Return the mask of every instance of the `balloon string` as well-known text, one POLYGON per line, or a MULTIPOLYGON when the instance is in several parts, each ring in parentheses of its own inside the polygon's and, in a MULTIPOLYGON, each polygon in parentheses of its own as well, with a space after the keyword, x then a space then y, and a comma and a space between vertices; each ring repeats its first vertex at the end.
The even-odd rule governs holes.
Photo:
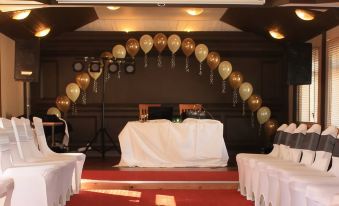
POLYGON ((199 73, 198 73, 201 77, 202 75, 202 62, 200 62, 199 69, 199 73))
POLYGON ((109 80, 110 78, 110 74, 108 70, 105 70, 105 75, 104 73, 105 78, 105 82, 109 80))
POLYGON ((254 124, 254 112, 251 112, 251 126, 253 129, 255 125, 254 124))
POLYGON ((82 103, 85 104, 87 103, 87 96, 86 91, 82 91, 82 103))
POLYGON ((157 60, 157 65, 160 69, 162 66, 162 59, 161 54, 159 54, 157 60))
POLYGON ((121 64, 118 65, 118 69, 117 78, 120 79, 121 77, 121 64))
POLYGON ((93 92, 96 93, 98 92, 98 89, 97 80, 94 80, 93 83, 93 92))
POLYGON ((262 125, 260 123, 258 131, 258 135, 260 138, 261 135, 262 125))
POLYGON ((72 105, 72 115, 76 115, 77 114, 77 110, 76 103, 75 101, 72 105))
POLYGON ((176 54, 172 53, 171 62, 171 67, 172 69, 175 68, 175 55, 176 54))
POLYGON ((226 82, 224 79, 222 82, 222 93, 225 94, 226 92, 226 82))
POLYGON ((189 66, 189 58, 190 57, 186 56, 186 62, 185 67, 185 71, 188 72, 190 71, 189 66))
POLYGON ((238 101, 237 92, 236 90, 233 90, 233 107, 235 107, 238 101))
POLYGON ((242 116, 245 116, 245 101, 243 101, 242 110, 242 116))
POLYGON ((147 68, 148 66, 148 57, 146 53, 145 52, 144 61, 144 68, 147 68))
POLYGON ((214 81, 214 75, 212 70, 210 70, 210 85, 213 85, 214 81))

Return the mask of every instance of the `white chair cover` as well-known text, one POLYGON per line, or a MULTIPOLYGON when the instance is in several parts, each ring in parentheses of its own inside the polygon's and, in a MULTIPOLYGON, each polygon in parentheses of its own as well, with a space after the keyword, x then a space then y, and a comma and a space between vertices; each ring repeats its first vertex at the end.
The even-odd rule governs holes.
POLYGON ((309 206, 338 206, 339 204, 339 178, 335 178, 334 182, 336 182, 336 184, 330 185, 312 185, 307 187, 306 192, 306 205, 309 206))
POLYGON ((70 159, 76 159, 77 163, 76 166, 75 181, 73 186, 74 192, 75 194, 79 193, 81 184, 81 178, 83 167, 86 157, 86 155, 81 153, 61 153, 61 154, 53 152, 48 146, 47 141, 46 143, 46 138, 43 127, 42 120, 42 119, 35 117, 33 119, 36 135, 41 153, 47 158, 53 158, 57 160, 70 159))
MULTIPOLYGON (((244 161, 245 163, 246 159, 250 159, 254 158, 255 159, 260 158, 264 158, 268 156, 275 158, 278 157, 279 153, 279 145, 277 144, 272 145, 274 146, 273 149, 271 153, 267 155, 265 154, 255 154, 241 153, 236 156, 237 166, 238 164, 239 182, 239 189, 241 194, 245 196, 247 195, 246 191, 245 182, 245 176, 244 161)), ((280 133, 283 131, 288 127, 286 124, 282 124, 277 130, 276 138, 277 137, 282 134, 280 133)), ((293 125, 291 125, 291 127, 295 126, 295 124, 293 125)), ((249 196, 251 195, 250 193, 249 196)))
MULTIPOLYGON (((331 152, 322 151, 316 151, 316 158, 312 165, 308 167, 307 165, 303 166, 302 165, 289 167, 279 168, 273 170, 269 170, 265 173, 268 175, 269 188, 269 192, 268 201, 270 201, 273 206, 282 205, 291 205, 291 194, 289 189, 289 185, 291 182, 294 176, 306 175, 310 176, 319 174, 319 172, 327 170, 330 162, 331 156, 331 152)), ((320 142, 317 149, 327 148, 332 152, 333 146, 333 141, 335 138, 337 131, 332 129, 334 127, 328 127, 322 134, 320 138, 320 142)))
POLYGON ((3 206, 10 206, 10 205, 12 194, 14 187, 14 182, 12 178, 6 177, 0 177, 0 205, 3 206))
MULTIPOLYGON (((55 169, 55 167, 51 166, 41 166, 13 167, 11 161, 9 141, 8 134, 10 132, 0 128, 0 176, 6 178, 12 178, 15 186, 10 201, 10 206, 25 206, 23 205, 32 206, 54 206, 59 204, 59 199, 61 195, 58 189, 58 182, 59 176, 55 169), (34 186, 34 189, 31 187, 34 186)), ((10 184, 8 189, 12 189, 10 184)))
POLYGON ((22 159, 27 162, 32 163, 38 163, 51 164, 55 165, 59 167, 61 173, 60 178, 61 176, 62 190, 63 194, 61 200, 62 204, 66 204, 66 201, 69 200, 71 194, 73 193, 72 188, 72 184, 73 174, 75 170, 76 165, 76 161, 67 160, 57 161, 49 158, 45 158, 43 155, 36 147, 33 140, 33 135, 31 130, 26 130, 25 123, 25 119, 12 118, 11 122, 14 130, 15 137, 20 154, 22 159))

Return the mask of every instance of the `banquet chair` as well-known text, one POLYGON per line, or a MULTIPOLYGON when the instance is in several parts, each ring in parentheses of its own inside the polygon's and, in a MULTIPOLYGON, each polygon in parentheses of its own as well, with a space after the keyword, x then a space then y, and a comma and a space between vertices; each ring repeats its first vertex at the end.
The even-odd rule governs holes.
POLYGON ((280 136, 281 141, 279 145, 279 153, 278 157, 276 157, 268 155, 255 156, 254 158, 244 158, 242 162, 242 165, 244 173, 244 183, 245 193, 248 200, 254 200, 253 192, 252 187, 252 180, 253 182, 252 174, 255 167, 258 162, 266 160, 273 160, 282 159, 286 155, 283 153, 288 153, 288 146, 286 145, 291 137, 292 133, 296 128, 296 124, 292 123, 283 130, 281 138, 280 136))
POLYGON ((202 104, 179 104, 179 113, 180 115, 188 110, 201 110, 202 108, 202 104))
POLYGON ((14 182, 12 178, 6 177, 0 177, 0 206, 10 206, 11 199, 13 190, 14 188, 14 182))
POLYGON ((333 189, 329 193, 328 189, 323 189, 323 191, 317 189, 318 185, 327 186, 330 188, 334 187, 339 188, 339 137, 338 135, 335 141, 335 145, 332 154, 332 163, 331 168, 327 171, 320 171, 314 174, 306 175, 304 174, 293 177, 289 185, 289 191, 291 195, 291 204, 294 205, 307 206, 307 193, 312 195, 314 200, 319 200, 324 203, 330 203, 329 195, 333 195, 339 192, 339 189, 333 189), (328 195, 319 196, 319 194, 324 194, 324 190, 328 195), (308 191, 309 188, 312 191, 308 191), (307 190, 304 189, 307 188, 307 190))
POLYGON ((57 160, 50 158, 46 158, 38 149, 35 145, 33 139, 33 135, 27 133, 25 126, 24 119, 12 118, 11 120, 20 156, 24 161, 31 163, 39 163, 57 165, 60 169, 61 174, 60 176, 62 185, 61 188, 62 193, 61 200, 61 204, 65 205, 67 200, 69 200, 71 195, 73 194, 72 185, 73 175, 75 170, 76 164, 76 160, 57 160))
MULTIPOLYGON (((268 189, 269 193, 268 198, 265 200, 267 204, 271 203, 272 206, 276 206, 280 205, 282 206, 291 204, 291 194, 289 191, 289 184, 293 182, 293 177, 298 176, 313 176, 319 174, 319 172, 327 170, 331 159, 331 155, 334 145, 334 143, 337 132, 336 128, 330 127, 322 132, 316 151, 315 159, 312 164, 303 166, 302 165, 282 168, 278 168, 269 170, 262 168, 259 173, 268 175, 268 180, 269 186, 266 186, 266 192, 268 189)), ((264 190, 263 183, 264 179, 262 179, 263 175, 260 175, 258 179, 262 188, 258 191, 261 193, 265 192, 264 190)), ((302 188, 303 191, 305 188, 302 188)))
MULTIPOLYGON (((64 159, 68 160, 71 159, 71 160, 75 159, 77 163, 76 162, 75 175, 75 179, 73 182, 74 193, 77 194, 80 192, 81 182, 81 178, 83 167, 86 157, 86 155, 82 153, 56 153, 49 148, 46 139, 42 122, 42 119, 35 117, 33 117, 33 119, 35 130, 36 135, 41 153, 47 158, 53 158, 57 160, 60 159, 60 160, 64 159)), ((31 130, 29 123, 30 125, 29 119, 25 119, 26 123, 25 125, 27 130, 31 130)))
MULTIPOLYGON (((12 178, 14 185, 14 189, 11 184, 7 189, 13 189, 12 196, 9 192, 8 197, 11 195, 10 202, 6 201, 5 206, 9 205, 14 206, 55 206, 59 205, 59 201, 61 194, 58 185, 59 180, 60 176, 57 172, 57 167, 49 165, 31 166, 20 165, 19 167, 12 164, 11 154, 10 149, 11 151, 9 136, 12 132, 12 131, 5 129, 0 129, 0 178, 12 178)), ((0 187, 0 191, 2 191, 6 188, 0 187)))
POLYGON ((287 128, 288 125, 286 124, 282 124, 277 130, 273 143, 273 147, 272 151, 268 154, 262 154, 244 153, 240 153, 236 155, 236 159, 238 167, 239 181, 239 187, 240 193, 244 196, 246 196, 246 193, 244 185, 244 174, 243 163, 244 159, 249 158, 253 158, 257 157, 266 156, 278 157, 279 153, 279 144, 282 143, 283 139, 282 136, 284 136, 283 131, 283 130, 287 128))
POLYGON ((298 129, 297 129, 292 136, 292 140, 296 141, 297 139, 298 142, 293 143, 293 141, 288 143, 290 145, 288 158, 285 157, 285 160, 277 161, 265 162, 261 162, 257 164, 254 172, 252 178, 254 178, 253 188, 256 198, 256 205, 259 205, 262 200, 267 204, 276 205, 277 198, 280 198, 275 196, 278 189, 278 183, 277 179, 271 179, 271 175, 276 175, 277 171, 285 169, 294 168, 299 168, 306 165, 310 165, 313 163, 315 151, 319 141, 321 130, 321 125, 315 124, 310 128, 306 131, 307 127, 304 123, 304 128, 305 130, 301 133, 297 133, 298 129))
POLYGON ((145 115, 148 115, 148 108, 151 107, 161 107, 161 104, 139 104, 139 118, 145 115))
MULTIPOLYGON (((288 128, 284 130, 286 134, 286 138, 285 139, 284 144, 279 145, 280 147, 280 153, 279 158, 274 158, 276 159, 271 158, 261 159, 254 162, 246 167, 246 169, 251 168, 252 172, 247 175, 246 188, 250 188, 251 193, 252 191, 252 196, 257 204, 258 200, 264 199, 266 200, 268 196, 268 191, 264 190, 261 190, 262 182, 263 180, 258 181, 261 175, 260 170, 268 165, 275 164, 279 165, 288 164, 296 162, 299 162, 300 158, 301 152, 298 148, 301 144, 303 140, 307 130, 307 126, 305 124, 301 124, 292 132, 288 132, 288 128)), ((265 186, 269 183, 265 182, 265 186)), ((263 188, 266 189, 266 187, 263 188)), ((268 179, 263 179, 266 180, 268 179)))

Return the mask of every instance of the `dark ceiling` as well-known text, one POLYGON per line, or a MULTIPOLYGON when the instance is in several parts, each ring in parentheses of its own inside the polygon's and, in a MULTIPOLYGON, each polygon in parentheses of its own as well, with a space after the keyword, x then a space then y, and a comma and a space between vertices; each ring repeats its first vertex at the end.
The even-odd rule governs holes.
MULTIPOLYGON (((277 0, 267 0, 266 5, 257 7, 230 7, 221 18, 222 21, 242 30, 247 32, 251 32, 272 39, 268 35, 268 29, 274 27, 279 29, 287 36, 283 41, 303 42, 339 24, 339 8, 329 8, 323 12, 321 11, 314 11, 317 17, 311 21, 303 21, 294 14, 294 8, 288 7, 275 7, 278 5, 289 3, 305 3, 336 2, 336 0, 277 0)), ((42 26, 49 26, 52 28, 51 33, 45 38, 52 38, 66 32, 71 32, 89 23, 98 19, 98 17, 93 7, 61 7, 57 8, 34 9, 27 19, 20 21, 12 20, 9 13, 0 13, 0 31, 13 39, 18 39, 35 38, 34 33, 42 26)))

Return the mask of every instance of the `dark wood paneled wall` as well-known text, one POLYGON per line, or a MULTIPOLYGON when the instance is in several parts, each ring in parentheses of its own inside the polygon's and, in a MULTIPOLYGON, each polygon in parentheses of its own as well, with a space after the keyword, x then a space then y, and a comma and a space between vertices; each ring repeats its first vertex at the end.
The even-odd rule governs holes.
MULTIPOLYGON (((106 126, 111 134, 118 143, 118 134, 127 122, 138 118, 138 103, 160 103, 173 106, 177 109, 178 103, 202 103, 209 112, 217 119, 224 123, 224 138, 233 163, 235 154, 242 151, 259 151, 264 144, 264 138, 258 136, 258 126, 251 128, 250 112, 247 110, 245 118, 241 114, 242 103, 238 103, 236 107, 232 107, 232 92, 227 83, 227 94, 221 94, 221 79, 215 70, 214 86, 209 85, 209 70, 204 63, 204 76, 197 76, 199 66, 194 56, 190 56, 191 70, 188 74, 184 69, 185 59, 180 51, 176 57, 176 69, 170 69, 170 55, 167 50, 163 55, 163 68, 156 68, 156 52, 152 51, 149 60, 149 68, 143 68, 143 53, 139 53, 136 59, 137 71, 133 74, 128 75, 123 73, 120 80, 114 74, 107 84, 106 100, 107 104, 106 111, 106 126)), ((273 117, 281 123, 287 121, 288 107, 286 76, 284 66, 284 49, 278 44, 258 37, 248 33, 238 32, 211 32, 207 33, 178 33, 182 38, 191 37, 198 43, 205 43, 211 51, 218 51, 221 55, 223 60, 231 61, 234 70, 242 71, 246 81, 251 82, 254 87, 254 93, 261 95, 263 99, 263 104, 271 108, 273 117)), ((41 56, 40 83, 32 83, 32 107, 33 113, 43 113, 50 107, 55 105, 55 97, 65 93, 65 88, 68 83, 74 81, 75 74, 72 70, 72 64, 77 57, 99 55, 102 51, 111 50, 112 46, 118 43, 125 43, 128 38, 133 37, 139 39, 142 34, 138 33, 85 32, 73 32, 51 40, 41 41, 41 56)), ((93 94, 91 85, 88 91, 87 105, 78 105, 79 113, 75 116, 69 114, 68 118, 74 129, 71 135, 71 146, 75 147, 84 146, 93 135, 100 125, 100 94, 93 94)))

